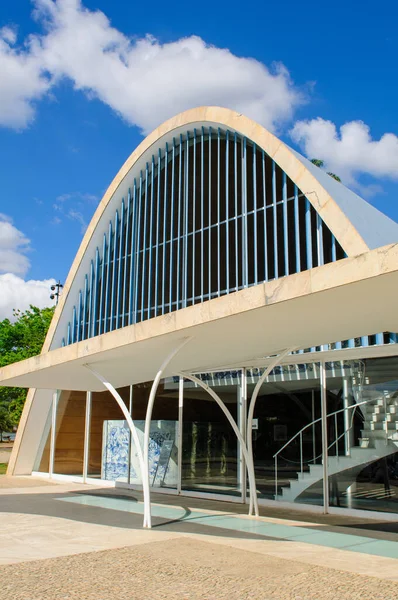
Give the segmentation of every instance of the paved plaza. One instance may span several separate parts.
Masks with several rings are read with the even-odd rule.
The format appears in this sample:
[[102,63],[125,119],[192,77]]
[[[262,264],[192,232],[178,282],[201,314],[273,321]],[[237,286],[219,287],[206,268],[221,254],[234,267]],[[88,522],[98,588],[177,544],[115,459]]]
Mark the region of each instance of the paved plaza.
[[58,484],[31,478],[0,478],[0,508],[3,516],[0,537],[0,578],[4,595],[17,600],[117,599],[247,599],[344,599],[395,600],[398,580],[398,522],[365,521],[352,518],[318,515],[264,508],[259,519],[247,518],[244,513],[245,506],[158,494],[153,497],[153,529],[142,530],[142,504],[140,494],[124,489],[98,488],[81,484]]

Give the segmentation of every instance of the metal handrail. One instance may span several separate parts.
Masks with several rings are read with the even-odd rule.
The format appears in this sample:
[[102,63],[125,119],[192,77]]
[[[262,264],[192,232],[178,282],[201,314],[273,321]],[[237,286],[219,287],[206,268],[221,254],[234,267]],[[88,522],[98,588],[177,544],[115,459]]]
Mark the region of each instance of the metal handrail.
[[[349,428],[344,430],[342,434],[334,441],[328,446],[328,450],[334,445],[342,438],[343,438],[348,431],[352,428],[353,419],[355,412],[354,410],[351,419],[351,423]],[[311,462],[311,461],[315,464],[316,460],[318,460],[322,455],[322,453],[321,453],[315,457],[313,457],[309,460],[304,460],[303,463],[307,464]],[[284,457],[283,458],[285,461],[297,464],[300,464],[300,461],[293,461]],[[326,417],[334,415],[333,414],[335,413],[329,413],[331,414]],[[354,405],[351,406],[354,407]],[[276,456],[275,454],[274,457]]]
[[[321,421],[322,416],[306,425],[300,430],[273,455],[275,463],[275,498],[278,494],[278,474],[277,463],[278,457],[282,451],[294,441],[298,436],[300,439],[300,472],[303,473],[303,449],[302,440],[303,432],[310,427]],[[333,445],[336,445],[336,456],[338,456],[338,442],[352,427],[353,420],[357,407],[363,405],[376,401],[372,398],[335,411],[326,415],[326,419],[333,416],[335,417],[335,432],[337,435],[337,414],[353,409],[350,427],[347,429],[330,444],[327,449],[329,450]],[[315,462],[322,454],[312,459]],[[385,414],[386,412],[386,401],[384,397]],[[386,433],[388,434],[386,426]]]
[[[322,418],[319,418],[306,425],[298,432],[281,448],[273,455],[273,459],[294,440],[298,436],[305,430],[311,426],[322,420]],[[328,414],[326,418],[351,409],[355,409],[359,406],[370,403],[370,402],[374,402],[374,398],[369,400],[358,403],[352,405],[339,410]]]

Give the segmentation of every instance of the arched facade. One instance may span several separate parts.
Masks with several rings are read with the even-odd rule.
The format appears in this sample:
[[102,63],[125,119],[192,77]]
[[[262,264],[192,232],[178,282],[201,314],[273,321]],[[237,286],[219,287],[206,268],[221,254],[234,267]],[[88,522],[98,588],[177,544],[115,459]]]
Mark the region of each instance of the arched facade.
[[[43,350],[59,347],[71,341],[72,334],[90,337],[100,326],[100,309],[102,305],[102,332],[121,324],[121,315],[124,310],[124,324],[142,321],[148,313],[148,299],[154,314],[170,308],[170,299],[181,307],[192,297],[207,299],[220,293],[279,277],[346,256],[356,256],[373,248],[394,242],[398,235],[398,226],[355,194],[315,167],[262,127],[243,115],[216,107],[203,107],[182,113],[161,125],[146,138],[129,157],[107,190],[88,228],[71,269]],[[158,263],[158,277],[169,271],[156,290],[161,296],[155,300],[155,283],[148,275],[149,263],[156,271],[156,255]],[[217,270],[218,248],[228,255],[229,269]],[[113,255],[122,256],[123,268],[119,279],[119,268],[113,274]],[[152,176],[153,180],[153,221],[142,225],[144,218],[151,214]],[[231,227],[223,232],[222,217],[227,211]],[[130,291],[130,272],[136,265],[138,273]],[[206,241],[210,204],[211,239]],[[195,258],[195,279],[187,282],[192,276],[193,254]],[[96,293],[100,301],[97,306],[92,301]],[[296,187],[299,207],[294,207]],[[158,201],[160,205],[159,228],[157,224]],[[128,257],[132,250],[135,257],[132,264]],[[166,254],[162,253],[166,231]],[[166,195],[166,224],[163,228]],[[236,237],[235,222],[241,225]],[[232,228],[232,215],[238,215]],[[104,286],[97,285],[104,275]],[[263,166],[265,166],[265,187],[263,183]],[[203,156],[203,181],[200,161]],[[193,245],[193,230],[198,238]],[[228,182],[220,173],[229,174]],[[176,217],[179,201],[181,213]],[[200,211],[203,206],[203,228]],[[122,244],[115,244],[115,235]],[[180,271],[177,276],[177,256]],[[153,246],[149,253],[150,238]],[[252,235],[257,226],[257,236]],[[159,233],[158,245],[154,243]],[[108,258],[111,269],[107,270]]]
[[133,178],[126,198],[122,198],[103,236],[102,246],[96,248],[70,316],[62,344],[69,344],[164,314],[263,282],[295,273],[346,257],[343,249],[303,192],[267,153],[245,137],[227,129],[204,127],[179,135],[173,142],[157,149],[138,176]]

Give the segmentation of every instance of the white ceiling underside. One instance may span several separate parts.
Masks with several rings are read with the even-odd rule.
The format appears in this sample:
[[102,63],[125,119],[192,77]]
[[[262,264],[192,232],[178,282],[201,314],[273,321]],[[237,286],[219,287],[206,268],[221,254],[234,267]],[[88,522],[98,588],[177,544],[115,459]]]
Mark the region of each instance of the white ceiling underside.
[[[163,361],[186,337],[191,339],[173,359],[162,375],[167,376],[182,371],[195,372],[266,363],[263,359],[289,348],[305,348],[378,332],[398,330],[396,291],[398,283],[397,251],[391,246],[353,258],[256,286],[219,298],[46,353],[19,363],[0,369],[0,385],[52,389],[101,391],[105,388],[84,365],[90,365],[116,387],[153,380]],[[284,362],[303,362],[311,357],[304,355],[286,358]]]

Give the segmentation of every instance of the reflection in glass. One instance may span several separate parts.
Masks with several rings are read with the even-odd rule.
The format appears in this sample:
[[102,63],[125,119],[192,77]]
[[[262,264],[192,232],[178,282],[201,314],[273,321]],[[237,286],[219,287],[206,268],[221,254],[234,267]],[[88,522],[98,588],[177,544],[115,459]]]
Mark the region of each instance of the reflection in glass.
[[[149,482],[151,487],[176,489],[178,481],[178,378],[167,378],[160,381],[157,391],[153,408],[149,439]],[[145,421],[146,413],[152,382],[146,382],[133,386],[132,394],[132,415],[137,431],[141,446],[143,448]],[[129,482],[133,485],[142,485],[137,451],[133,440],[131,440],[131,462]]]
[[[221,409],[208,393],[190,381],[184,381],[184,388],[182,466],[182,488],[186,490],[199,490],[214,493],[236,495],[240,494],[241,486],[239,479],[239,448],[236,436],[230,424]],[[241,379],[240,372],[201,374],[199,377],[212,387],[227,407],[236,422],[238,418],[238,402]]]
[[[261,498],[275,499],[276,493],[278,499],[288,502],[298,501],[314,504],[322,503],[323,499],[322,485],[306,493],[301,481],[302,477],[310,476],[310,470],[318,469],[321,462],[322,446],[321,438],[319,364],[307,364],[276,366],[262,385],[256,402],[252,435],[253,439],[253,454],[257,487]],[[248,390],[247,388],[248,406],[256,384],[263,373],[263,369],[253,369],[247,371]]]
[[329,461],[330,504],[334,506],[379,511],[398,512],[398,358],[388,358],[358,360],[356,372],[353,368],[350,383],[354,408],[349,412],[355,412],[349,432],[349,437],[343,448],[340,443],[332,452]]
[[[327,442],[330,506],[398,513],[398,357],[329,362],[325,363],[326,381]],[[315,505],[323,505],[323,481],[320,369],[319,363],[276,366],[261,386],[256,405],[252,433],[254,466],[259,497]],[[184,380],[183,418],[180,430],[178,402],[179,377],[171,377],[161,381],[155,401],[150,432],[150,486],[179,489],[178,480],[181,473],[181,489],[239,496],[243,493],[244,474],[240,445],[223,411],[206,391],[189,381]],[[88,477],[129,483],[138,486],[142,484],[137,452],[120,408],[109,392],[93,393],[89,432]],[[55,439],[54,474],[82,475],[83,467],[86,392],[64,392],[58,400]],[[247,401],[240,371],[203,374],[198,376],[216,391],[244,435],[246,427],[246,412],[256,384],[263,373],[262,369],[247,369]],[[140,440],[143,445],[146,412],[152,381],[118,390],[133,417]],[[38,455],[36,470],[49,471],[51,413]],[[182,439],[182,464],[179,470],[179,444]]]

